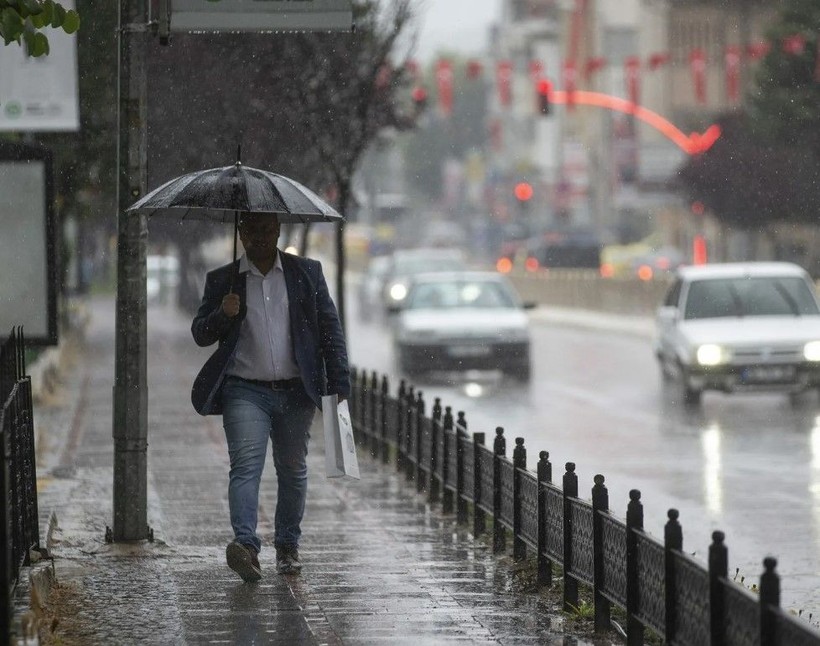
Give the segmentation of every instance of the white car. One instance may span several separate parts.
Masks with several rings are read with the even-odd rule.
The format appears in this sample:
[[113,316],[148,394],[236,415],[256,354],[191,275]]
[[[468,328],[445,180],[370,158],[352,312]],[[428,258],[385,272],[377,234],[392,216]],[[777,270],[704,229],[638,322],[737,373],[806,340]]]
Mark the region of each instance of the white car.
[[681,267],[657,314],[657,335],[655,351],[665,378],[678,383],[685,404],[698,404],[704,390],[717,390],[726,392],[768,390],[796,393],[820,385],[820,311],[813,284],[807,272],[795,264],[780,262],[747,262]]
[[432,370],[500,370],[521,381],[528,381],[531,374],[529,318],[524,310],[534,305],[521,302],[507,278],[494,272],[460,271],[416,275],[409,284],[406,297],[391,309],[397,316],[393,329],[395,350],[400,371],[412,375]]
[[388,313],[401,304],[407,295],[410,281],[418,274],[429,272],[452,271],[466,270],[467,268],[463,252],[458,249],[446,248],[417,248],[396,250],[390,259],[390,267],[386,270],[382,290],[382,296],[385,309]]

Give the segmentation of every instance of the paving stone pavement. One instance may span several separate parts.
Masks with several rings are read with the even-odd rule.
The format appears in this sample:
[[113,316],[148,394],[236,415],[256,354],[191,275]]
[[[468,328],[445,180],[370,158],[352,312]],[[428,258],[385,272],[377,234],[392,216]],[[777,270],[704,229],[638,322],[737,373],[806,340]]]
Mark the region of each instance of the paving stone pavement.
[[324,478],[321,430],[315,426],[309,459],[309,493],[300,551],[305,565],[301,576],[278,576],[273,569],[272,521],[276,498],[275,474],[269,457],[261,489],[262,582],[243,584],[224,563],[224,547],[231,538],[227,501],[228,459],[220,417],[198,417],[189,403],[190,382],[210,350],[197,348],[189,336],[189,320],[173,309],[149,309],[149,523],[155,534],[154,542],[106,544],[105,527],[110,524],[113,444],[111,433],[114,356],[114,302],[97,298],[90,303],[91,320],[83,353],[77,357],[58,400],[36,408],[34,421],[38,428],[40,510],[43,527],[52,519],[51,546],[58,581],[71,593],[57,629],[63,644],[415,644],[610,644],[610,640],[587,640],[564,633],[564,619],[540,596],[512,591],[509,559],[500,562],[487,547],[417,496],[394,469],[361,457],[362,481],[346,482]]

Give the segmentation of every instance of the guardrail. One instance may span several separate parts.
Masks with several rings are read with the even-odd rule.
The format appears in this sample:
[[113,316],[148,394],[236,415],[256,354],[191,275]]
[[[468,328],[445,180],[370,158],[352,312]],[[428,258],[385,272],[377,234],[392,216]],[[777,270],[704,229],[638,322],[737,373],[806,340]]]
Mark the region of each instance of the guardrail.
[[[571,611],[579,606],[579,583],[593,588],[595,632],[606,632],[613,626],[624,635],[629,646],[643,644],[645,628],[678,646],[819,646],[820,633],[806,622],[780,609],[780,585],[775,558],[766,557],[757,595],[728,578],[728,552],[723,532],[714,532],[707,566],[683,552],[683,537],[678,511],[670,508],[662,543],[644,531],[641,492],[632,489],[625,522],[610,513],[604,475],[595,475],[590,502],[580,498],[574,462],[567,462],[560,486],[554,482],[548,451],[540,451],[536,474],[527,469],[527,453],[523,438],[516,438],[511,460],[508,456],[503,428],[498,427],[490,449],[484,433],[468,434],[464,412],[455,415],[436,398],[429,417],[422,394],[402,380],[396,396],[390,395],[387,377],[354,369],[350,402],[352,422],[363,446],[375,457],[388,464],[394,455],[396,467],[433,503],[441,503],[444,513],[456,513],[458,523],[467,523],[471,516],[474,536],[486,534],[488,516],[493,518],[493,550],[504,551],[510,538],[515,559],[523,560],[530,551],[537,559],[539,585],[551,585],[554,566],[562,567],[564,610]],[[624,626],[612,620],[612,604],[625,611]]]
[[7,644],[11,639],[13,611],[12,596],[18,581],[21,566],[30,564],[30,550],[39,548],[38,516],[31,380],[26,376],[23,328],[15,328],[9,337],[0,347],[0,454],[0,522],[0,641]]

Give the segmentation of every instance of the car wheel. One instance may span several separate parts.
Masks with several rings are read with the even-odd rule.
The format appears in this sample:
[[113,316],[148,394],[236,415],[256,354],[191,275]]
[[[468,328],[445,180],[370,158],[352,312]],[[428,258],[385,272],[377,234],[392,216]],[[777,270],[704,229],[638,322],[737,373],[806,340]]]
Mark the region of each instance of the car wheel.
[[689,382],[688,372],[683,365],[679,364],[679,370],[678,377],[680,381],[679,384],[679,388],[684,405],[689,406],[696,406],[701,403],[702,389],[692,387]]

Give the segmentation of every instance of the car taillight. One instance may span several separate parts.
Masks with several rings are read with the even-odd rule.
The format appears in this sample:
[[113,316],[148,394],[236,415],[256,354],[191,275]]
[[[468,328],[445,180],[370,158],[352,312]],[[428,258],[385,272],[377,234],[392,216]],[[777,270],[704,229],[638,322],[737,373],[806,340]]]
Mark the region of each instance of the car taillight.
[[612,278],[615,272],[613,264],[605,263],[600,266],[600,273],[601,277],[606,278]]
[[497,271],[501,273],[510,273],[512,269],[512,262],[509,258],[503,257],[498,259],[496,266]]
[[525,262],[525,267],[527,271],[532,272],[537,271],[539,267],[539,263],[537,259],[533,257],[528,257]]
[[653,277],[653,272],[652,268],[648,265],[641,265],[638,269],[637,274],[640,280],[647,281],[651,280]]

